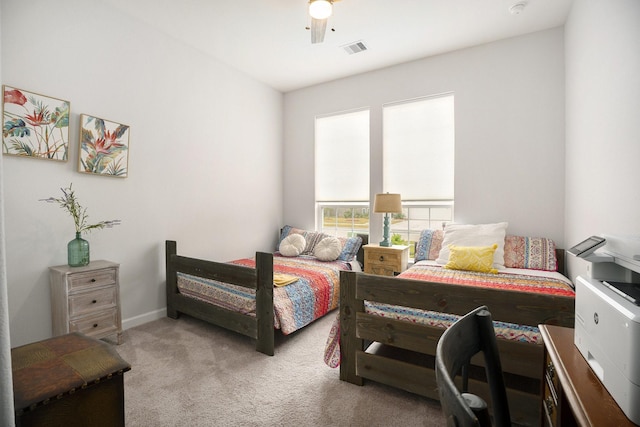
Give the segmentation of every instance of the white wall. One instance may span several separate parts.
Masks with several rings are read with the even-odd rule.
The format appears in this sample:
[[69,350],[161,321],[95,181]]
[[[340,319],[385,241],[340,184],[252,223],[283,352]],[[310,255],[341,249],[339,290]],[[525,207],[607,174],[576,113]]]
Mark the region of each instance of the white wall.
[[[576,0],[566,24],[566,152],[566,227],[565,237],[568,245],[573,245],[593,234],[615,234],[640,236],[640,199],[638,195],[640,178],[640,0],[610,0],[606,1]],[[571,258],[569,266],[572,277],[585,273],[585,263]]]
[[[13,396],[13,385],[12,381],[10,332],[8,308],[8,299],[6,271],[6,257],[4,219],[4,199],[3,194],[4,182],[2,162],[0,162],[0,424],[9,427],[15,426],[15,418]],[[0,81],[2,81],[2,49],[0,45]],[[2,12],[0,7],[0,35],[2,31],[1,17]]]
[[[71,102],[70,133],[70,159],[67,163],[3,156],[9,308],[12,346],[51,337],[48,266],[66,264],[66,243],[74,237],[73,221],[59,208],[37,200],[60,195],[59,189],[72,182],[92,221],[119,218],[123,225],[89,234],[92,259],[106,259],[121,263],[121,297],[123,318],[128,326],[165,315],[164,239],[177,239],[179,253],[222,261],[252,255],[255,250],[271,250],[282,222],[282,94],[102,3],[77,0],[44,1],[2,0],[2,83]],[[77,173],[79,114],[83,113],[130,125],[129,178],[123,179]]]
[[[455,221],[463,223],[510,221],[509,233],[551,237],[562,247],[564,243],[564,69],[563,30],[559,28],[449,53],[291,92],[285,95],[285,164],[284,177],[285,223],[306,228],[314,227],[314,167],[313,154],[314,116],[361,107],[371,107],[371,197],[382,189],[381,162],[381,105],[388,102],[447,92],[455,92],[456,130],[455,188]],[[372,241],[380,240],[382,232],[381,215],[375,215],[372,221]],[[424,159],[425,168],[429,166],[430,159]]]

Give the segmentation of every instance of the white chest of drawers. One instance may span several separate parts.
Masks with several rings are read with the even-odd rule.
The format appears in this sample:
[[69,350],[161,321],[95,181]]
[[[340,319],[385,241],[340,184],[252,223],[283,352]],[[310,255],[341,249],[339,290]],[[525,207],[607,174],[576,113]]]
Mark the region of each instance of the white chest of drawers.
[[119,264],[108,261],[94,261],[83,267],[72,267],[65,265],[49,267],[50,277],[53,336],[57,336],[71,332],[79,332],[98,339],[110,336],[115,336],[117,344],[121,344],[122,336],[121,313],[119,295]]

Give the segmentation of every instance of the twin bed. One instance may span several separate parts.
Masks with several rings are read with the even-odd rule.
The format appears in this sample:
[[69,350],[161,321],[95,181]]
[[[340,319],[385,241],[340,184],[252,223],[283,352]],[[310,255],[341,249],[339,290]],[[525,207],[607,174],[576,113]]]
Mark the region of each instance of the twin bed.
[[[505,235],[504,253],[505,265],[497,273],[448,269],[437,261],[444,239],[441,231],[425,230],[418,245],[417,263],[395,278],[358,273],[342,273],[340,311],[330,333],[325,354],[325,362],[330,366],[340,365],[340,379],[361,386],[365,379],[383,383],[434,399],[438,399],[434,368],[436,345],[443,330],[460,316],[482,305],[488,306],[493,317],[513,422],[521,425],[540,425],[540,399],[543,370],[543,347],[537,326],[542,323],[574,327],[574,292],[570,281],[556,270],[564,265],[564,251],[556,249],[552,240]],[[471,361],[478,366],[471,371],[470,391],[490,400],[480,359]]]
[[[286,335],[300,329],[338,307],[340,272],[358,266],[357,257],[361,257],[362,236],[347,238],[331,238],[321,233],[307,231],[286,226],[281,231],[279,251],[272,253],[257,252],[255,258],[240,259],[229,262],[216,262],[177,255],[177,242],[166,240],[166,292],[168,317],[177,318],[182,313],[242,334],[256,340],[256,350],[268,355],[274,355],[274,335],[278,329]],[[303,245],[295,255],[283,249],[290,236]],[[327,256],[316,248],[336,249]],[[321,245],[324,238],[335,246]]]
[[[540,391],[543,369],[543,349],[537,328],[540,323],[574,327],[574,293],[570,281],[561,275],[565,251],[557,250],[552,240],[506,235],[506,223],[501,223],[497,231],[502,244],[494,253],[502,262],[497,271],[481,272],[468,267],[451,269],[442,267],[450,264],[454,254],[442,250],[454,242],[457,255],[459,243],[469,241],[472,248],[495,239],[496,225],[487,230],[478,225],[462,230],[424,230],[416,249],[416,264],[395,278],[359,273],[358,264],[348,262],[357,254],[353,250],[339,260],[321,261],[313,256],[313,246],[322,239],[313,232],[284,227],[280,244],[290,233],[306,236],[306,246],[298,256],[284,256],[279,251],[273,254],[257,253],[256,258],[220,263],[177,256],[175,242],[167,241],[167,311],[170,318],[183,313],[255,338],[257,350],[270,355],[274,354],[274,330],[279,327],[285,335],[301,328],[339,306],[338,314],[328,340],[325,360],[329,366],[340,366],[340,379],[360,385],[367,379],[393,386],[434,399],[438,399],[433,364],[437,341],[446,326],[462,315],[482,305],[488,305],[496,324],[501,359],[514,421],[525,426],[539,423]],[[482,369],[478,369],[478,374],[471,383],[472,391],[485,396]],[[362,238],[349,242],[351,249],[362,246]],[[292,280],[301,277],[292,283],[280,287],[273,282]],[[222,293],[204,290],[213,288],[222,288]],[[470,241],[464,238],[470,233],[475,235]],[[471,259],[477,261],[477,253]]]

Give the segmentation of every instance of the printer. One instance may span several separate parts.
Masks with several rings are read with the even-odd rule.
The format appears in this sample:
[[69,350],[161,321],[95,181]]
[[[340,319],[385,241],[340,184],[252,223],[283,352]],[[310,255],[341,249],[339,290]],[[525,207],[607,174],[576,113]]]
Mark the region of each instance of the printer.
[[589,262],[586,277],[579,276],[576,281],[575,288],[576,294],[575,305],[576,309],[574,343],[597,376],[628,418],[634,423],[640,424],[640,237],[602,236],[606,243],[600,243],[600,247],[583,257]]

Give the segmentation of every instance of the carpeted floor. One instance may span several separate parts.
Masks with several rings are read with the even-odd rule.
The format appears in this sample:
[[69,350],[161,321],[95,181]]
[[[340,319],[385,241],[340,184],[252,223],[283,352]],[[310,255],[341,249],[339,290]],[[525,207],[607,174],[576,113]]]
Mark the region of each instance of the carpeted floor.
[[287,337],[277,334],[275,356],[269,357],[255,351],[253,340],[186,316],[176,320],[165,318],[125,331],[123,344],[116,348],[122,357],[132,365],[132,370],[125,374],[126,426],[427,426],[446,425],[437,402],[373,382],[367,382],[361,387],[340,381],[338,370],[330,368],[323,363],[323,350],[335,312]]

